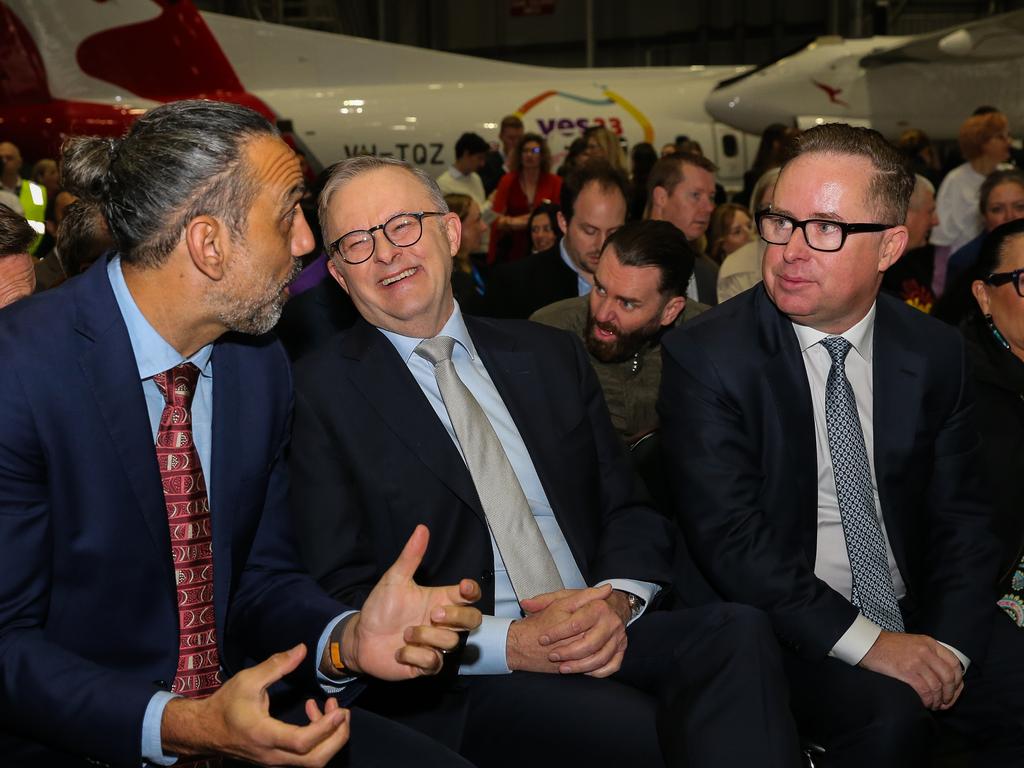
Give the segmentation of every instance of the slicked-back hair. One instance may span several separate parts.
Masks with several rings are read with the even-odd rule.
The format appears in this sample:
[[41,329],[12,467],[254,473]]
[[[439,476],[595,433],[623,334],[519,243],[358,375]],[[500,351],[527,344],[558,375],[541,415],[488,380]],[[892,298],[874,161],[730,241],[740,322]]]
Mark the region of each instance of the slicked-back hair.
[[574,214],[575,201],[586,186],[591,183],[596,183],[600,189],[607,191],[617,189],[622,195],[624,202],[628,204],[628,180],[623,172],[613,167],[607,160],[596,158],[586,162],[580,167],[572,171],[562,184],[560,196],[560,209],[567,223],[571,222]]
[[866,203],[879,218],[879,223],[895,224],[904,222],[910,198],[915,187],[915,178],[901,153],[875,130],[841,123],[828,123],[810,128],[796,139],[794,159],[808,154],[843,155],[861,157],[870,161],[875,171],[868,185]]
[[671,195],[672,191],[685,177],[685,167],[690,166],[702,169],[712,174],[717,172],[717,166],[710,160],[703,156],[684,152],[677,152],[661,158],[657,161],[652,169],[647,181],[648,201],[653,200],[653,190],[657,187],[662,187]]
[[65,188],[100,209],[124,262],[152,268],[161,265],[179,241],[186,224],[197,216],[208,215],[222,219],[234,237],[239,237],[258,190],[257,183],[245,166],[244,148],[257,137],[277,137],[279,132],[262,116],[250,109],[234,104],[201,100],[187,100],[161,105],[139,118],[123,138],[77,137],[67,140],[63,150],[62,177]]
[[660,271],[659,292],[666,298],[685,295],[697,255],[683,233],[674,225],[666,221],[647,220],[627,223],[609,236],[602,248],[602,256],[608,248],[614,247],[618,260],[624,267],[654,267]]
[[1018,169],[995,170],[987,176],[980,187],[979,196],[979,208],[982,215],[984,216],[987,210],[988,202],[992,192],[995,188],[1004,184],[1014,183],[1024,189],[1024,172]]
[[29,247],[36,237],[35,232],[24,217],[4,205],[0,204],[0,258],[5,256],[28,253]]
[[412,175],[429,195],[434,212],[449,213],[449,208],[442,193],[434,179],[422,170],[395,158],[365,155],[348,158],[336,163],[326,170],[324,174],[325,179],[318,203],[318,217],[325,242],[343,233],[330,233],[328,227],[328,217],[331,198],[350,182],[366,173],[389,168],[402,170]]
[[983,280],[991,273],[999,271],[1002,263],[1007,254],[1007,248],[1013,240],[1024,235],[1024,219],[1018,219],[1013,221],[1004,223],[987,234],[982,243],[978,258],[970,271],[972,280],[977,279]]

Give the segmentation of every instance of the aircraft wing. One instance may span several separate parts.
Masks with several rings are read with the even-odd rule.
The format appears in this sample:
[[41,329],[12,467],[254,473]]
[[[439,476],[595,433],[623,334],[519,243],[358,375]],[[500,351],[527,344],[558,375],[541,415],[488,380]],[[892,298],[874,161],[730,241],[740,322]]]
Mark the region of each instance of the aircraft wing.
[[1024,9],[996,16],[913,38],[904,44],[865,56],[859,61],[862,67],[869,70],[887,65],[912,62],[929,63],[976,63],[1018,59],[1024,56]]

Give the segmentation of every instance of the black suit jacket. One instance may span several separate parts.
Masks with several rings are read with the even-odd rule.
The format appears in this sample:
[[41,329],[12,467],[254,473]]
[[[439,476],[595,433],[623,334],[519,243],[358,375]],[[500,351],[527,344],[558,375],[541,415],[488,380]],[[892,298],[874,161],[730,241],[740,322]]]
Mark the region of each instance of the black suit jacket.
[[485,313],[494,317],[526,319],[538,309],[560,300],[579,295],[578,276],[561,258],[560,247],[557,243],[553,248],[543,252],[529,255],[520,260],[495,266],[489,277],[485,297]]
[[[483,512],[467,466],[407,366],[384,335],[360,319],[353,328],[297,366],[296,414],[291,457],[293,510],[298,520],[300,545],[313,575],[334,595],[359,605],[376,579],[393,562],[416,523],[428,524],[432,538],[416,580],[431,585],[454,583],[467,576],[479,579],[484,592],[480,610],[493,614],[494,592],[492,550]],[[580,342],[568,333],[531,323],[464,318],[482,360],[524,440],[560,526],[585,580],[591,584],[614,576],[668,584],[673,544],[671,523],[645,503],[608,416],[600,389]]]
[[[144,712],[153,694],[173,681],[178,661],[178,612],[166,510],[150,422],[131,342],[101,259],[85,274],[0,312],[0,587],[0,729],[0,764],[77,765],[71,753],[113,765],[138,766]],[[216,623],[221,663],[229,676],[243,667],[247,657],[260,659],[301,642],[313,648],[329,620],[345,609],[321,591],[300,566],[286,505],[287,481],[283,450],[287,441],[291,402],[290,370],[282,348],[271,338],[228,335],[216,343],[211,360],[214,378],[210,477]],[[314,683],[315,651],[301,667],[309,684]]]
[[[857,609],[814,575],[817,509],[817,468],[812,405],[804,366],[793,327],[760,285],[666,335],[659,411],[676,502],[675,511],[696,557],[724,598],[750,603],[769,612],[783,641],[808,658],[823,657],[853,622]],[[988,529],[990,513],[979,478],[979,439],[972,423],[972,403],[963,345],[956,331],[884,295],[878,298],[874,335],[873,383],[874,455],[882,512],[896,561],[907,586],[915,630],[957,647],[974,661],[982,655],[993,610],[991,596],[996,550]]]

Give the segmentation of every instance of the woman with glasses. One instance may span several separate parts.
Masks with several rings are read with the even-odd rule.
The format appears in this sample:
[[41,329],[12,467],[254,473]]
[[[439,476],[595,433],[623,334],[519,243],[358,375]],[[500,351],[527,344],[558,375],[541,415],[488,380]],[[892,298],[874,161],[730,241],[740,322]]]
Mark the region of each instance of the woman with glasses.
[[562,178],[550,172],[550,152],[544,139],[537,134],[529,133],[523,135],[514,154],[510,159],[511,170],[502,177],[495,192],[492,209],[497,216],[492,225],[488,258],[488,264],[517,260],[529,254],[529,234],[527,230],[530,212],[542,202],[557,202],[560,198]]
[[963,327],[972,361],[976,398],[977,421],[981,435],[990,488],[995,504],[994,528],[1002,547],[998,602],[1018,626],[1024,627],[1024,507],[1021,503],[1021,479],[1024,475],[1024,218],[997,227],[987,236],[973,270],[972,292],[976,305]]

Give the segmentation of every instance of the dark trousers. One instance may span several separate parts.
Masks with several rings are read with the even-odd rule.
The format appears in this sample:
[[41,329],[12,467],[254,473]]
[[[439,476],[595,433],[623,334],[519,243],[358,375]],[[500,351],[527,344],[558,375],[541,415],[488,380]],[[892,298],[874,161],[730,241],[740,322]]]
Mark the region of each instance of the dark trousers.
[[799,765],[796,731],[789,710],[781,655],[766,617],[756,609],[730,604],[716,604],[694,608],[646,613],[628,629],[629,644],[621,670],[610,678],[597,679],[581,675],[563,676],[519,672],[497,676],[466,676],[424,684],[414,697],[403,684],[368,689],[356,702],[427,733],[455,749],[481,768],[530,765],[563,768],[567,765],[608,766],[778,766],[788,768]]
[[1024,767],[1024,632],[1000,612],[995,616],[990,646],[985,658],[969,666],[962,695],[949,711],[932,713],[925,709],[913,688],[900,681],[829,658],[810,663],[786,651],[784,657],[793,697],[793,709],[805,737],[823,746],[827,752],[814,763],[827,767],[909,768],[929,765],[934,745],[939,741],[940,729],[947,728],[965,740],[971,752],[971,765],[992,767]]

